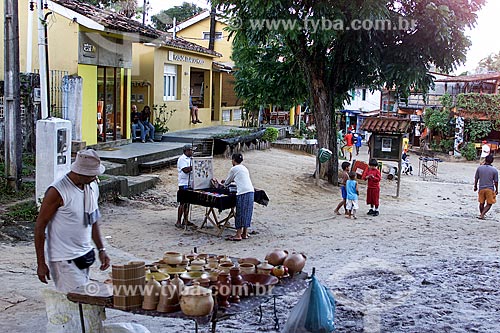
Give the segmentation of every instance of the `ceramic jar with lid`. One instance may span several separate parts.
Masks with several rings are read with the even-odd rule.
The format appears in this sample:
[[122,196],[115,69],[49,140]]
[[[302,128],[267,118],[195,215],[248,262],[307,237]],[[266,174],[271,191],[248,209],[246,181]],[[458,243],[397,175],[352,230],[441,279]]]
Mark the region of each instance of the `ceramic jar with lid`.
[[214,303],[211,290],[200,286],[199,282],[194,282],[193,286],[185,287],[181,295],[180,304],[181,309],[184,314],[190,316],[205,316],[210,314],[213,309]]
[[172,285],[175,285],[177,288],[177,292],[178,290],[179,296],[181,294],[184,288],[184,282],[180,279],[178,274],[175,274],[175,276],[171,281]]
[[272,270],[274,266],[269,264],[265,259],[262,263],[257,266],[257,273],[259,274],[263,274],[270,275]]

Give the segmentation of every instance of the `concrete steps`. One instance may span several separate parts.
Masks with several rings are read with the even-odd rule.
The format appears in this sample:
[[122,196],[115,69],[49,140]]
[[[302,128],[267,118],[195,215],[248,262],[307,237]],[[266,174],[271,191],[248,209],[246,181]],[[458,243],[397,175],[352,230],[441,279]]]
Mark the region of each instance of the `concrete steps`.
[[152,172],[156,170],[176,165],[178,158],[182,155],[177,155],[173,156],[157,160],[146,162],[139,164],[139,168],[140,172]]
[[154,187],[160,180],[159,176],[155,175],[126,176],[114,176],[105,174],[104,179],[99,183],[99,187],[101,198],[112,197],[118,195],[128,197],[139,194],[149,189]]

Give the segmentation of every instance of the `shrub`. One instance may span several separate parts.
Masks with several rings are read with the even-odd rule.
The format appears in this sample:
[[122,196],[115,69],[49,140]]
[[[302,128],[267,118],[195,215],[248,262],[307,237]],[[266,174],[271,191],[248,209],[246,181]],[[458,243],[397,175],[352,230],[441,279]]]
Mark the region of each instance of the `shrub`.
[[472,161],[477,159],[477,152],[474,143],[469,143],[463,147],[460,152],[461,152],[462,156],[466,158],[468,161]]
[[276,141],[278,138],[279,130],[273,127],[267,127],[262,137],[262,139],[263,141],[272,142]]

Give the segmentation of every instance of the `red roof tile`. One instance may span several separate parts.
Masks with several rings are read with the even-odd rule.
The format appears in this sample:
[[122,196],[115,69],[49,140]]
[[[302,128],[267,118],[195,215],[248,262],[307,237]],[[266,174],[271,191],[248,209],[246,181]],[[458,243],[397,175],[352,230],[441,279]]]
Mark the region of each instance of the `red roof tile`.
[[395,118],[377,117],[370,117],[365,119],[360,128],[362,130],[378,133],[406,133],[410,124],[410,120],[408,119]]

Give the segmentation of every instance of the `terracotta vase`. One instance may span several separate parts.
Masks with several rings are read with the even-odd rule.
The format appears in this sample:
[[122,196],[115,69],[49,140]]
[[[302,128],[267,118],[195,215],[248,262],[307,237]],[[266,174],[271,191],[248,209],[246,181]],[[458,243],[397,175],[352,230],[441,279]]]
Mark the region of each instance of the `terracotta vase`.
[[157,307],[157,311],[166,313],[175,312],[180,310],[179,299],[179,295],[177,287],[168,280],[164,281],[161,288],[159,302]]
[[182,292],[184,288],[184,282],[180,279],[178,274],[175,274],[175,276],[171,281],[171,283],[177,287],[177,290],[179,294],[182,293]]
[[243,293],[243,287],[244,281],[240,273],[240,268],[236,267],[234,267],[230,269],[231,286],[231,295],[229,299],[230,302],[235,303],[239,303],[240,301],[240,297]]
[[267,260],[269,264],[274,265],[272,266],[282,265],[288,254],[288,251],[284,250],[275,249],[275,250],[271,252],[266,255],[265,260]]
[[155,280],[153,276],[152,275],[145,286],[144,293],[144,297],[142,307],[145,310],[154,310],[156,309],[159,302],[159,297],[161,289],[161,286],[159,282]]
[[228,300],[231,294],[231,282],[229,273],[221,272],[218,277],[217,287],[217,291],[218,305],[222,307],[230,307],[230,302],[229,304]]
[[304,254],[300,253],[292,252],[292,253],[288,255],[283,264],[288,268],[288,273],[292,276],[296,273],[300,272],[304,268],[306,261],[306,257]]

